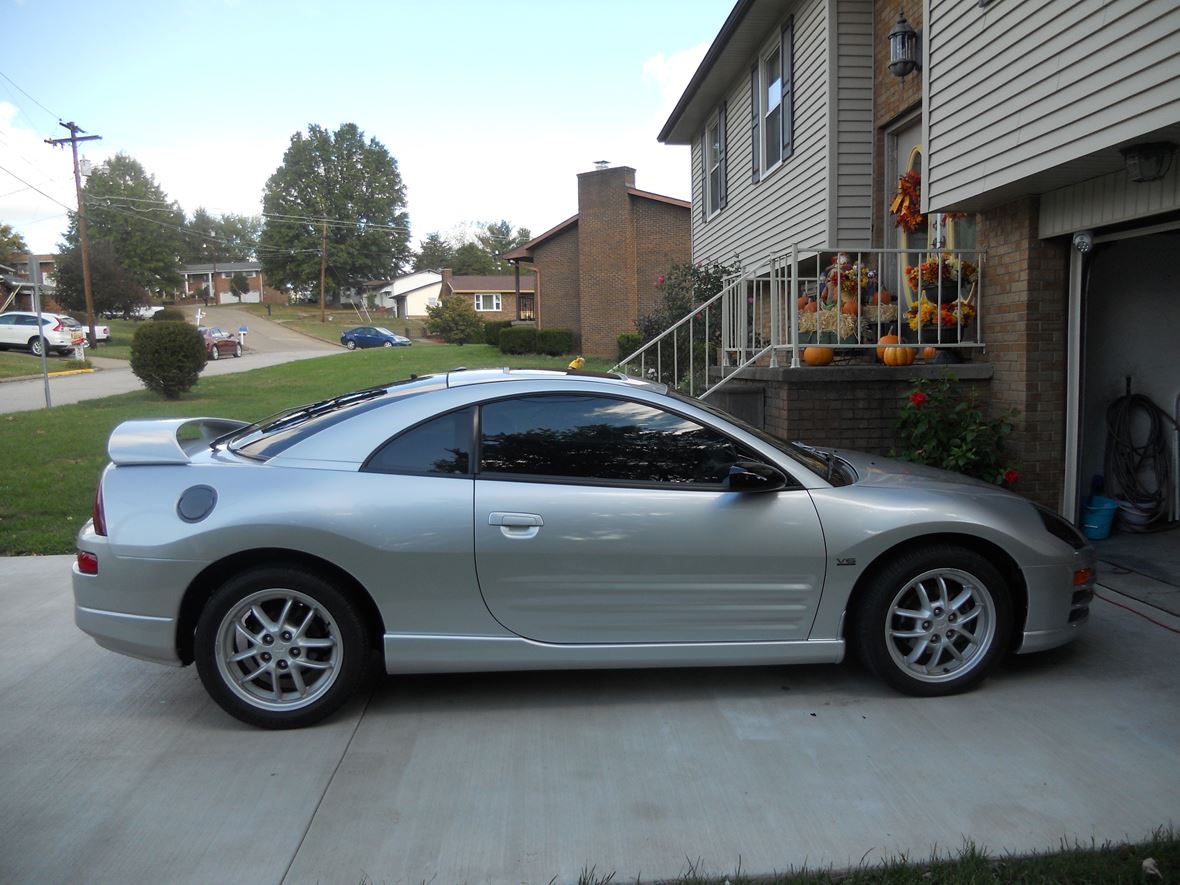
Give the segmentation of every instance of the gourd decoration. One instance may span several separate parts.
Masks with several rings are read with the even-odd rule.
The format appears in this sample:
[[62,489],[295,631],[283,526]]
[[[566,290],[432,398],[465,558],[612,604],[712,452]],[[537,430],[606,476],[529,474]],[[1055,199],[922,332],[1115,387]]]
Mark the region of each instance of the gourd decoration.
[[898,344],[900,340],[896,334],[888,334],[880,337],[876,350],[876,354],[878,361],[884,361],[884,356],[887,345]]
[[814,366],[822,366],[830,364],[833,360],[834,356],[834,349],[827,347],[812,347],[805,348],[803,355],[803,360],[807,365]]
[[883,361],[886,366],[909,366],[914,364],[916,355],[916,349],[911,347],[897,346],[888,346],[883,349]]

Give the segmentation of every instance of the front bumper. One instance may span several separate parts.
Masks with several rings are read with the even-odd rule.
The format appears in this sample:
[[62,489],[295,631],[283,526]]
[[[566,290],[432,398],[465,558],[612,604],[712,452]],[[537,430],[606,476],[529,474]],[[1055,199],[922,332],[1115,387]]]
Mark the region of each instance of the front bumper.
[[[1028,595],[1028,610],[1023,634],[1016,653],[1022,654],[1037,652],[1061,646],[1076,639],[1089,619],[1089,607],[1094,595],[1096,576],[1096,554],[1091,546],[1078,551],[1071,560],[1056,564],[1026,568],[1025,573]],[[1074,584],[1074,575],[1085,569],[1090,569],[1089,579],[1080,584]]]

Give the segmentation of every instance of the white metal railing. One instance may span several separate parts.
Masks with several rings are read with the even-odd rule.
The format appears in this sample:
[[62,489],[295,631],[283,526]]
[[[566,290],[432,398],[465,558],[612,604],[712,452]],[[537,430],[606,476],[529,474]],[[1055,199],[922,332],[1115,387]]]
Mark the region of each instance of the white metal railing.
[[[793,246],[783,255],[766,259],[728,280],[721,291],[617,364],[613,370],[653,379],[704,398],[746,368],[755,365],[778,366],[785,356],[792,367],[800,366],[802,351],[811,345],[847,351],[877,349],[885,336],[896,335],[902,345],[951,351],[983,347],[983,253],[978,250],[918,250],[817,247],[802,249]],[[722,379],[709,385],[709,368],[721,367]]]

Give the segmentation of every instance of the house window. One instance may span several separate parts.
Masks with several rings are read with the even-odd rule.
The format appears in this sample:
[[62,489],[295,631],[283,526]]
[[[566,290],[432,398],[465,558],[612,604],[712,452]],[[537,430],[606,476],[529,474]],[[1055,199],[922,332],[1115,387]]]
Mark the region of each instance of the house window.
[[475,310],[482,312],[498,312],[502,310],[500,293],[481,293],[475,295]]
[[726,124],[726,104],[722,103],[717,114],[710,122],[706,129],[704,140],[703,162],[704,166],[705,218],[710,217],[725,208],[727,200]]
[[790,157],[793,147],[793,20],[788,20],[776,42],[764,51],[751,71],[751,128],[753,167],[753,180],[757,181]]

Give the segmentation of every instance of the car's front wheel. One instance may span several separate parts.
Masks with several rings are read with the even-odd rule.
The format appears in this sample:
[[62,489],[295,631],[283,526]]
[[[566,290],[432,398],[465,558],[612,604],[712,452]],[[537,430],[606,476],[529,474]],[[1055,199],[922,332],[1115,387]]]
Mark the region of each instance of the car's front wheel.
[[391,341],[385,340],[387,341],[384,341],[382,346],[386,348],[390,348],[394,345]]
[[237,343],[234,348],[233,355],[236,359],[237,358],[241,357],[243,352],[241,343]]
[[219,348],[215,345],[209,349],[209,360],[218,360],[220,356]]
[[893,560],[878,574],[855,615],[856,642],[869,668],[886,682],[906,693],[919,696],[946,695],[966,690],[983,679],[1009,644],[1012,627],[1011,593],[1002,575],[986,558],[971,550],[945,544],[912,551]]
[[332,584],[316,574],[294,568],[272,567],[250,570],[231,579],[214,594],[200,615],[195,636],[195,659],[200,678],[211,697],[228,713],[248,724],[273,729],[301,727],[324,719],[346,702],[363,680],[369,658],[364,627],[354,605]]

